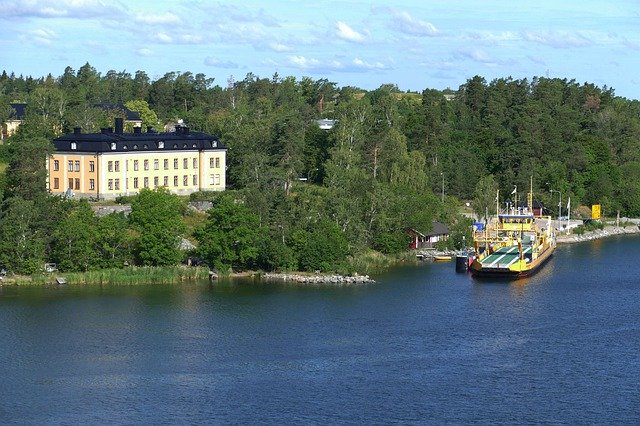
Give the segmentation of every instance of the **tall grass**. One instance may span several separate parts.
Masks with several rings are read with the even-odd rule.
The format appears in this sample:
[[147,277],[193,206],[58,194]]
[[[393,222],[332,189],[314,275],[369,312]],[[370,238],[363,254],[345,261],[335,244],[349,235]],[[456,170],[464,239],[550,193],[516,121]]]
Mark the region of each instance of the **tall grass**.
[[78,285],[96,284],[105,285],[129,285],[152,284],[173,284],[182,282],[209,279],[209,273],[208,268],[200,267],[168,266],[166,267],[129,267],[125,269],[108,269],[91,271],[48,274],[35,274],[31,276],[17,276],[11,280],[16,285],[31,285],[36,286],[40,285],[55,284],[58,277],[63,277],[69,285]]
[[349,258],[347,263],[340,272],[350,274],[356,273],[369,275],[382,272],[401,263],[416,262],[415,252],[405,252],[394,255],[387,255],[374,251],[368,251]]

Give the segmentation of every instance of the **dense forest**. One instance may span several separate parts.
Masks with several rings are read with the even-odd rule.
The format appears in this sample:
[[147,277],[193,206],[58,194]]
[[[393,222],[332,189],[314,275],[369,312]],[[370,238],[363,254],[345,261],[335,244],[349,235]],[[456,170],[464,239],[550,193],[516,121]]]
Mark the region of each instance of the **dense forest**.
[[[179,237],[186,237],[198,245],[196,254],[217,268],[280,270],[331,270],[364,252],[397,253],[407,249],[406,227],[429,231],[433,220],[444,221],[451,229],[450,245],[460,247],[470,223],[458,213],[463,202],[469,202],[480,217],[494,202],[497,189],[506,200],[515,185],[524,195],[533,179],[535,198],[557,216],[560,193],[578,214],[578,206],[601,202],[606,215],[640,216],[640,102],[615,96],[612,88],[557,78],[497,79],[489,82],[477,75],[454,90],[425,89],[422,93],[404,93],[391,83],[369,92],[355,87],[340,87],[325,79],[282,77],[261,78],[250,73],[241,81],[231,77],[221,85],[202,74],[172,71],[153,81],[145,72],[108,71],[104,76],[87,63],[77,71],[68,66],[60,77],[25,77],[3,72],[0,76],[0,122],[11,116],[10,102],[28,103],[26,122],[0,149],[5,170],[0,187],[3,201],[0,213],[0,262],[20,272],[34,272],[46,261],[56,262],[67,271],[120,266],[124,264],[165,265],[178,263],[183,255],[176,249]],[[215,202],[205,218],[186,208],[185,201],[162,191],[147,191],[131,199],[132,215],[95,218],[88,203],[46,196],[44,181],[46,174],[41,156],[52,150],[51,139],[78,126],[89,133],[111,125],[114,116],[98,106],[102,103],[121,103],[141,114],[145,125],[161,128],[165,123],[182,119],[192,129],[217,135],[228,148],[227,192],[220,194],[197,194],[191,197]],[[332,130],[321,130],[315,121],[322,118],[336,120]],[[152,209],[162,209],[169,223],[154,223]]]

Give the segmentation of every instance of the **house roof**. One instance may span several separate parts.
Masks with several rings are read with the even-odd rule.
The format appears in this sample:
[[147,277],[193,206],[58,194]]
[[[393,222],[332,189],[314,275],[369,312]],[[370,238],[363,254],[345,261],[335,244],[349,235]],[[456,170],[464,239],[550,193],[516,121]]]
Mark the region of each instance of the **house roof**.
[[104,129],[99,133],[82,133],[78,127],[72,133],[66,134],[53,140],[56,151],[61,152],[127,152],[148,151],[227,150],[216,136],[200,132],[191,132],[187,127],[182,127],[173,132],[166,132],[158,133],[150,129],[146,133],[137,130],[133,133],[115,132],[110,128]]
[[130,110],[122,104],[117,104],[106,102],[102,102],[94,105],[96,107],[105,110],[117,110],[122,112],[125,116],[125,120],[130,121],[141,121],[141,118],[139,112]]
[[416,234],[422,237],[428,237],[442,235],[448,235],[449,231],[447,226],[437,221],[432,221],[432,230],[429,232],[423,233],[412,228],[408,228],[407,230]]
[[449,230],[447,226],[439,222],[435,221],[432,222],[433,226],[431,231],[426,233],[425,235],[428,236],[447,235],[449,234]]

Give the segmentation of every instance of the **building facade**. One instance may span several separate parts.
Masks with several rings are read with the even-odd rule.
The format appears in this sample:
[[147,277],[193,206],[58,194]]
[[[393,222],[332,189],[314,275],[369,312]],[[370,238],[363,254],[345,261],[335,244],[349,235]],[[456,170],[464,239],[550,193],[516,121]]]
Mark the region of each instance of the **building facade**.
[[50,193],[95,199],[113,199],[119,196],[135,195],[142,189],[164,187],[174,194],[185,195],[199,191],[223,191],[226,186],[226,147],[214,136],[199,132],[192,132],[186,127],[177,127],[175,132],[159,133],[149,130],[143,133],[141,128],[134,128],[134,133],[123,133],[123,119],[116,119],[115,129],[104,129],[99,133],[82,133],[79,128],[54,140],[55,153],[47,160],[48,178],[47,184]]

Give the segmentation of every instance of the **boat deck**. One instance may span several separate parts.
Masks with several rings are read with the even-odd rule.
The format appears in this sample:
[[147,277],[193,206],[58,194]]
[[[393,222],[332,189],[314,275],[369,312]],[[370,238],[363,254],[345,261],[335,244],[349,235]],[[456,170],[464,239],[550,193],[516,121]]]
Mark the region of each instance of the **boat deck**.
[[[493,253],[482,260],[481,263],[483,267],[497,267],[506,268],[519,260],[519,251],[517,246],[501,247]],[[532,248],[531,246],[525,246],[523,249],[523,253],[525,257],[530,257]]]

